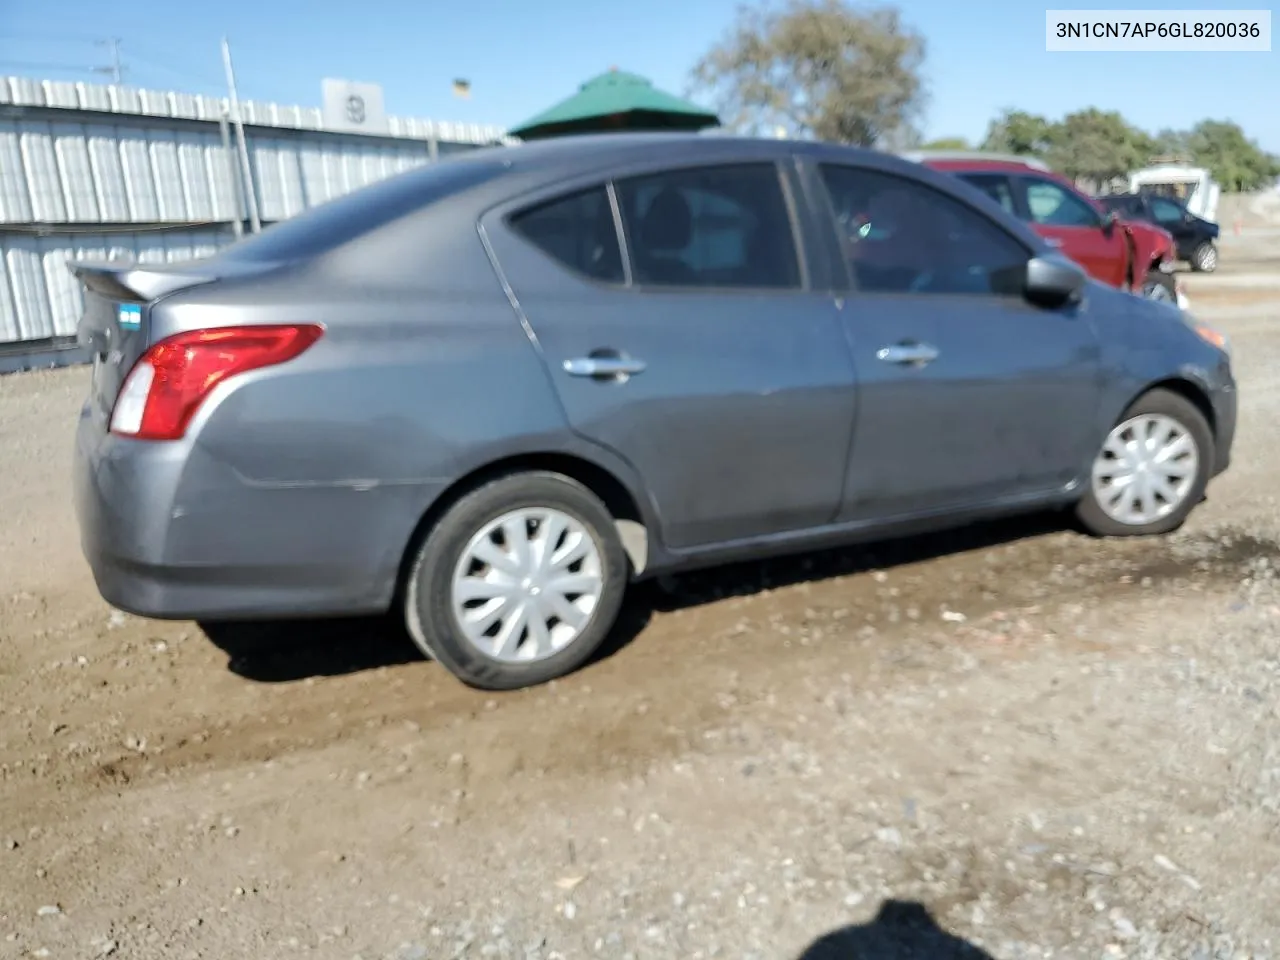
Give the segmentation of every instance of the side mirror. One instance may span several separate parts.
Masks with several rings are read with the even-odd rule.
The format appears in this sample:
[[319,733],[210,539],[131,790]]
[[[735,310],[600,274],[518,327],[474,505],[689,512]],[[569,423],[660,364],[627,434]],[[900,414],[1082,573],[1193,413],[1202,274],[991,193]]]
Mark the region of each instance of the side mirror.
[[1109,211],[1104,217],[1102,227],[1103,232],[1109,235],[1120,221],[1120,214],[1116,211]]
[[1056,307],[1075,302],[1081,298],[1086,282],[1086,274],[1078,265],[1063,257],[1046,255],[1031,258],[1026,264],[1023,291],[1029,301],[1043,306]]

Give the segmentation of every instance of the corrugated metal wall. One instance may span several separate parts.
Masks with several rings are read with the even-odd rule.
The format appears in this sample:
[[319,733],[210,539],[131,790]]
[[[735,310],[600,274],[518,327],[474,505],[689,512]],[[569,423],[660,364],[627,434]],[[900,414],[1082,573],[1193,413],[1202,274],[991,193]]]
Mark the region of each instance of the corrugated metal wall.
[[198,229],[48,237],[0,234],[0,253],[8,281],[0,290],[0,343],[38,340],[73,334],[81,307],[80,292],[67,266],[68,260],[133,258],[141,262],[173,262],[209,255],[235,237],[231,226],[221,225]]
[[[0,78],[0,246],[6,282],[0,288],[0,345],[73,335],[80,308],[79,292],[65,266],[68,259],[125,256],[170,261],[205,255],[234,238],[233,223],[247,219],[247,199],[238,153],[225,145],[220,121],[227,106],[221,99],[116,86]],[[252,189],[262,221],[276,221],[365,185],[442,156],[504,139],[498,128],[390,117],[390,137],[322,131],[320,110],[249,101],[241,104],[252,174]]]
[[[228,221],[245,216],[237,206],[237,155],[224,149],[216,124],[211,132],[141,128],[99,122],[60,123],[0,119],[0,223],[129,223]],[[260,213],[267,221],[287,218],[310,206],[430,160],[428,144],[422,141],[362,143],[359,137],[281,132],[279,136],[250,132],[248,143]]]

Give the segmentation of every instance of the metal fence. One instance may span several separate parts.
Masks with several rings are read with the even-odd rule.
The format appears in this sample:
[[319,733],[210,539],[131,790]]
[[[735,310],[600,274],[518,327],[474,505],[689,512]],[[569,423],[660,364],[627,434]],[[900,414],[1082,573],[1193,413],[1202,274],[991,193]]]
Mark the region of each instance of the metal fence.
[[78,286],[66,264],[71,260],[133,259],[145,263],[173,262],[209,255],[236,237],[232,226],[223,224],[198,228],[48,236],[0,235],[0,254],[3,258],[7,283],[0,290],[0,344],[41,343],[74,334],[82,303]]
[[389,117],[389,134],[375,136],[324,131],[321,110],[250,101],[240,103],[249,160],[246,172],[226,130],[227,103],[222,99],[117,86],[32,80],[0,77],[0,253],[4,266],[4,284],[0,286],[0,347],[55,341],[74,334],[81,298],[66,266],[69,259],[127,257],[147,262],[167,262],[205,255],[233,239],[254,208],[264,222],[277,221],[352,190],[451,153],[505,140],[500,128]]

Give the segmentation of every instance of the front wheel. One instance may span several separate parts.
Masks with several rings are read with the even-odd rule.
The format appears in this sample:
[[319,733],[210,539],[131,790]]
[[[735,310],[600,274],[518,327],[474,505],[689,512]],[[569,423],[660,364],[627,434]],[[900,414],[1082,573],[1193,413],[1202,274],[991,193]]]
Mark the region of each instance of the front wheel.
[[1144,282],[1142,293],[1145,298],[1176,305],[1178,301],[1175,276],[1163,272],[1154,267],[1148,274]]
[[1213,434],[1202,412],[1184,396],[1158,388],[1143,395],[1128,408],[1106,438],[1093,463],[1088,490],[1077,506],[1077,516],[1085,528],[1095,535],[1112,537],[1166,534],[1179,528],[1203,497],[1211,471],[1214,448]]
[[406,624],[411,637],[424,652],[465,683],[482,689],[510,690],[545,682],[570,672],[586,662],[606,638],[617,618],[627,583],[628,562],[612,517],[598,498],[576,481],[555,473],[537,471],[508,475],[482,485],[453,504],[421,543],[409,573],[405,595]]
[[1192,253],[1190,260],[1191,268],[1198,272],[1211,273],[1216,270],[1217,262],[1217,250],[1211,242],[1206,241],[1195,248]]

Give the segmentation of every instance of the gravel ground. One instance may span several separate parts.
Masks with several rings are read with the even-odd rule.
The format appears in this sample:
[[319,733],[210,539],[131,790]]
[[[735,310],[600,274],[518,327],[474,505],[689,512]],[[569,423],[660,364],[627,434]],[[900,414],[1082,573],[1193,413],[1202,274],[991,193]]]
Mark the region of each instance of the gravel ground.
[[1235,463],[1182,533],[1159,541],[1095,542],[1038,519],[971,528],[954,534],[707,573],[638,592],[615,650],[588,669],[549,686],[497,697],[467,690],[418,657],[400,631],[381,621],[277,626],[212,639],[251,653],[230,659],[193,624],[147,622],[110,611],[97,597],[77,549],[67,481],[71,429],[87,376],[82,369],[0,377],[0,826],[0,957],[257,958],[305,954],[325,958],[780,958],[1119,957],[1203,960],[1280,957],[1280,522],[1273,480],[1280,467],[1280,290],[1280,235],[1224,237],[1221,274],[1187,279],[1195,310],[1233,337],[1243,397]]

